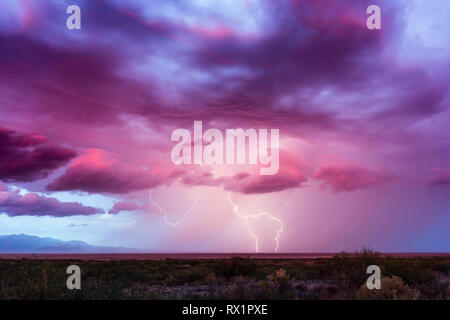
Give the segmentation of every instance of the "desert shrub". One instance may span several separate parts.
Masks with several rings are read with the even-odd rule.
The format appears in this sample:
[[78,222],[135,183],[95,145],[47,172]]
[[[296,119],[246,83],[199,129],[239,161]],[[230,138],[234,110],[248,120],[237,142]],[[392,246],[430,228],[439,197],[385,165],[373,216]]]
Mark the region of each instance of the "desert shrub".
[[240,276],[233,279],[233,283],[225,288],[224,289],[222,293],[222,297],[223,299],[234,300],[234,299],[239,300],[247,300],[251,299],[250,296],[251,290],[247,289],[250,285],[249,281],[244,278],[245,277]]
[[264,280],[254,281],[256,280],[249,280],[241,276],[234,279],[233,283],[223,290],[222,299],[255,300],[286,299],[293,299],[295,296],[291,280],[289,276],[284,269],[279,269],[270,275]]
[[381,289],[377,289],[369,290],[365,283],[361,286],[356,295],[356,299],[365,300],[418,300],[420,297],[420,293],[416,290],[403,283],[402,278],[395,276],[387,278],[382,278],[381,283]]
[[434,271],[435,272],[446,275],[450,274],[450,265],[449,260],[443,257],[432,257],[434,258],[420,259],[415,259],[416,262],[415,262],[418,267],[422,269],[430,269]]
[[432,269],[425,265],[421,265],[412,259],[400,259],[396,258],[386,257],[381,265],[383,273],[390,275],[395,275],[401,277],[403,281],[409,285],[414,285],[431,284],[437,282],[436,273]]
[[299,299],[310,300],[318,300],[341,299],[346,299],[347,295],[344,288],[338,288],[338,286],[334,284],[330,284],[322,281],[312,281],[308,284],[298,285],[295,288],[297,292]]
[[206,277],[212,272],[208,268],[201,266],[196,266],[196,267],[178,270],[171,272],[168,276],[167,280],[168,284],[173,285],[177,285],[189,283],[197,281],[202,281],[206,279]]
[[206,276],[204,280],[205,280],[206,284],[212,286],[217,285],[217,278],[214,272],[209,272]]
[[255,272],[257,265],[255,261],[248,258],[244,258],[237,257],[218,261],[210,266],[217,276],[221,276],[227,278],[239,276],[248,276]]
[[287,273],[285,269],[279,269],[269,276],[268,275],[268,279],[269,283],[273,284],[272,287],[275,287],[279,298],[284,299],[292,298],[294,293],[292,283],[290,277]]
[[266,300],[273,299],[275,290],[268,281],[261,281],[249,280],[241,276],[234,279],[233,278],[233,282],[222,290],[221,299],[236,300]]
[[382,274],[386,276],[399,276],[404,282],[406,284],[419,290],[423,299],[442,299],[443,291],[442,285],[438,282],[439,273],[434,271],[429,262],[423,260],[411,259],[402,259],[387,257],[382,263]]
[[353,253],[342,252],[334,255],[331,261],[331,268],[337,280],[342,280],[345,287],[352,289],[360,288],[361,283],[365,283],[367,277],[366,270],[369,265],[380,265],[382,260],[379,253],[364,247],[361,251]]
[[[449,277],[450,259],[446,257],[426,258],[406,258],[382,257],[368,249],[355,253],[341,253],[332,258],[314,259],[253,259],[245,258],[196,260],[188,259],[107,261],[55,260],[16,260],[0,259],[0,299],[167,299],[171,298],[214,299],[355,299],[401,298],[442,299],[450,299]],[[367,266],[372,264],[379,265],[384,279],[382,290],[365,290]],[[78,264],[82,271],[82,290],[67,290],[66,285],[66,267],[72,264]],[[390,286],[392,281],[391,290],[383,290]],[[401,287],[396,289],[394,283]]]
[[318,278],[322,278],[325,276],[330,276],[331,272],[329,265],[325,265],[320,263],[314,264],[310,264],[303,262],[295,262],[290,264],[285,267],[286,271],[294,278],[300,280],[305,280]]

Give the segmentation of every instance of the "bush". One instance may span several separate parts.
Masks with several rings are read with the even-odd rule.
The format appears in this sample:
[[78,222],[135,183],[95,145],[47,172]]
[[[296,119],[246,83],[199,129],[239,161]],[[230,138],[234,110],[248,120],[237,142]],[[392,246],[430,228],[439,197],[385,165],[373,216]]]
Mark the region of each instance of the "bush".
[[272,274],[273,275],[267,276],[268,280],[276,290],[278,294],[278,297],[282,299],[287,299],[292,298],[293,294],[293,290],[291,280],[289,276],[284,269],[280,269],[276,271]]
[[289,276],[284,269],[280,269],[268,276],[266,280],[261,280],[257,281],[253,280],[248,280],[241,276],[234,279],[233,283],[224,289],[222,298],[234,300],[260,300],[283,299],[291,299],[295,296],[290,277]]
[[206,279],[211,273],[209,269],[202,266],[196,266],[187,269],[183,269],[174,271],[170,273],[167,279],[167,283],[171,285],[177,285],[189,283],[198,281],[202,281]]
[[235,257],[230,259],[223,260],[219,260],[211,266],[211,267],[216,275],[228,278],[239,276],[247,276],[255,272],[257,265],[252,259],[246,258]]
[[334,272],[336,278],[343,281],[345,287],[356,291],[363,282],[364,284],[367,277],[366,270],[369,265],[380,265],[381,258],[379,253],[364,247],[361,251],[353,253],[342,252],[333,256],[331,263],[331,267]]
[[403,283],[402,278],[395,276],[388,278],[382,278],[381,283],[381,289],[377,289],[369,290],[365,284],[361,286],[356,295],[356,299],[365,300],[416,300],[420,299],[420,295],[418,291],[414,289]]

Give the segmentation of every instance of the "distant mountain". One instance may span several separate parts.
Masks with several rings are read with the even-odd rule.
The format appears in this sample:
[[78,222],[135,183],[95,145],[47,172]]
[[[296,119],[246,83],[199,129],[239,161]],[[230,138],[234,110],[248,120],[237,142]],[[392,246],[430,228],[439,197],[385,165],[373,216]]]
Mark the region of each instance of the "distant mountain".
[[134,249],[118,247],[94,246],[82,241],[64,241],[46,237],[44,238],[23,234],[15,234],[13,235],[6,235],[0,236],[0,253],[124,253],[137,252],[138,250]]

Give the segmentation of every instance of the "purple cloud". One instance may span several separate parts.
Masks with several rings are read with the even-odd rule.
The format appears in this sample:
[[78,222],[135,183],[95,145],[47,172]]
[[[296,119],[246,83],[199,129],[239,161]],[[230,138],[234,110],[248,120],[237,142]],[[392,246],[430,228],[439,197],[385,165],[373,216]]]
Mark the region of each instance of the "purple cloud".
[[123,211],[136,211],[141,210],[144,208],[143,206],[136,203],[128,202],[116,202],[113,207],[109,212],[109,213],[113,214],[117,214]]
[[24,134],[26,135],[16,133],[15,131],[0,127],[0,180],[7,181],[31,181],[44,178],[48,176],[50,172],[64,165],[76,156],[76,152],[70,149],[55,145],[45,144],[45,137],[36,133]]
[[434,186],[440,186],[449,185],[450,183],[450,168],[443,168],[437,167],[432,170],[432,173],[429,179],[429,185]]
[[312,179],[322,181],[321,190],[330,189],[336,192],[349,192],[361,189],[365,189],[370,187],[384,184],[389,182],[394,178],[390,173],[376,171],[362,167],[350,165],[321,165],[312,176]]
[[0,213],[6,213],[9,217],[22,216],[43,216],[62,217],[82,215],[93,215],[103,213],[103,210],[93,207],[83,205],[77,202],[61,202],[54,198],[37,195],[38,194],[28,193],[24,195],[20,195],[17,191],[9,191],[5,186],[0,184]]

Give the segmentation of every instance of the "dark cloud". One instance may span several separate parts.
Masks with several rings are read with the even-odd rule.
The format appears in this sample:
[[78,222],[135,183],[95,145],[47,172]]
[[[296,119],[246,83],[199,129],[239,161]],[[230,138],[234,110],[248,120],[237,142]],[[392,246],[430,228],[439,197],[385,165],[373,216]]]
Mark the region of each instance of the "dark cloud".
[[[365,15],[356,15],[364,10],[364,4],[353,2],[349,4],[334,1],[317,8],[309,3],[284,2],[282,6],[264,3],[269,16],[266,36],[250,39],[234,31],[225,37],[217,37],[214,32],[201,32],[180,22],[159,18],[144,18],[138,10],[132,14],[131,9],[104,1],[92,1],[84,4],[86,30],[80,38],[72,38],[68,32],[58,32],[49,27],[48,32],[66,41],[64,45],[56,41],[39,41],[37,35],[23,34],[0,35],[0,57],[5,63],[2,67],[3,80],[13,84],[5,89],[12,100],[24,100],[19,93],[28,92],[26,101],[33,104],[33,112],[39,111],[64,122],[105,126],[116,124],[122,114],[130,113],[148,118],[152,122],[178,126],[196,119],[207,121],[220,118],[223,122],[244,123],[269,123],[294,128],[301,124],[305,131],[313,128],[332,129],[336,126],[335,115],[312,109],[309,103],[296,103],[295,108],[280,109],[278,105],[282,96],[330,84],[348,87],[370,77],[372,64],[362,64],[367,60],[376,61],[373,56],[379,53],[368,49],[378,46],[385,36],[385,32],[369,33],[365,27]],[[187,87],[173,79],[176,91],[185,98],[177,105],[166,105],[168,91],[156,93],[158,81],[154,76],[142,78],[131,68],[151,58],[177,62],[186,74],[199,70],[214,81],[189,81]],[[224,67],[237,70],[229,75],[224,70],[222,60],[234,62]],[[320,19],[314,19],[314,15],[325,9],[327,13]],[[48,10],[57,11],[61,8],[49,6]],[[37,97],[40,103],[36,104],[33,97]],[[251,76],[241,76],[242,71]],[[125,45],[116,46],[119,41]]]
[[[5,112],[16,113],[19,104],[19,110],[29,117],[37,115],[42,121],[57,120],[66,123],[98,124],[105,126],[118,123],[117,115],[121,113],[114,109],[115,104],[123,101],[122,90],[129,88],[134,90],[137,97],[137,87],[119,79],[114,72],[121,58],[119,54],[101,54],[102,50],[92,50],[92,48],[76,47],[72,48],[55,46],[24,35],[19,36],[5,35],[0,34],[0,57],[5,63],[0,66],[0,90],[9,103],[3,107]],[[138,96],[143,96],[141,91]]]
[[[449,96],[449,85],[432,76],[426,65],[402,67],[398,57],[396,38],[404,33],[401,7],[389,1],[375,1],[383,6],[383,29],[374,31],[366,28],[366,8],[372,1],[295,0],[291,1],[262,1],[260,10],[264,11],[264,23],[258,22],[256,34],[250,34],[238,26],[229,24],[216,12],[220,27],[189,23],[179,15],[186,12],[197,20],[206,14],[193,4],[176,1],[157,2],[151,14],[135,3],[129,4],[107,1],[83,1],[83,33],[70,32],[55,25],[64,26],[65,15],[59,14],[65,3],[45,3],[45,10],[38,10],[41,16],[33,17],[40,29],[30,28],[15,32],[0,32],[0,86],[2,113],[9,122],[53,128],[53,133],[66,143],[73,143],[81,148],[101,148],[121,153],[137,154],[137,141],[143,141],[141,128],[169,136],[173,127],[190,128],[194,120],[202,120],[205,125],[217,128],[250,127],[279,127],[282,135],[308,139],[319,146],[324,136],[344,143],[366,139],[382,145],[408,140],[408,134],[418,130],[417,122],[441,113]],[[151,173],[140,168],[139,163],[148,161],[147,154],[139,153],[133,164],[100,156],[100,166],[87,156],[77,159],[62,176],[48,185],[48,190],[77,191],[122,194],[154,187],[180,178],[183,184],[221,186],[227,189],[245,193],[273,192],[301,186],[306,180],[304,173],[297,175],[284,171],[270,178],[252,175],[214,179],[210,173],[192,174],[177,172]],[[32,169],[32,164],[5,167],[0,163],[0,179],[31,181],[44,176],[59,165],[56,160],[44,162],[50,168]],[[31,156],[31,149],[37,149],[36,157],[64,158],[54,147],[39,144],[14,148]],[[316,173],[331,189],[342,190],[354,187],[337,186],[329,171]],[[127,145],[110,138],[113,129],[133,137]],[[355,181],[355,188],[372,182]],[[161,149],[169,149],[168,142]]]
[[70,149],[45,143],[45,138],[36,133],[24,134],[19,134],[12,130],[0,127],[0,179],[4,181],[31,181],[47,177],[52,171],[66,164],[76,156],[76,152]]
[[[82,37],[73,37],[66,30],[58,31],[48,23],[42,26],[57,39],[64,40],[64,45],[57,41],[44,41],[36,34],[0,34],[0,57],[5,63],[1,66],[3,80],[11,84],[5,90],[10,99],[17,101],[6,107],[12,112],[23,99],[34,106],[21,111],[43,112],[49,117],[62,122],[105,127],[119,124],[122,114],[131,114],[145,118],[153,124],[177,127],[190,125],[192,121],[201,119],[206,123],[220,119],[218,126],[244,126],[266,125],[282,127],[284,131],[310,135],[318,131],[357,131],[361,134],[368,125],[378,127],[376,117],[388,118],[415,115],[414,119],[438,110],[445,93],[423,76],[423,70],[412,71],[399,69],[383,56],[390,49],[388,45],[401,30],[399,6],[383,1],[383,29],[375,32],[367,30],[365,9],[371,1],[285,1],[260,3],[267,18],[260,35],[251,37],[230,26],[221,31],[195,28],[178,20],[156,15],[145,16],[138,6],[104,1],[90,1],[83,4],[85,29]],[[351,106],[341,106],[340,112],[331,111],[322,105],[314,104],[311,100],[331,87],[336,95],[360,92],[360,100],[364,99],[368,91],[377,92],[382,89],[378,83],[389,83],[389,87],[399,89],[398,94],[389,95],[390,105],[377,101],[384,109],[367,115],[367,119],[349,121],[344,111],[352,112]],[[208,81],[191,78],[187,81],[178,81],[175,74],[168,74],[163,63],[174,63],[183,74],[202,73]],[[202,12],[195,6],[168,1],[170,8],[202,16]],[[60,17],[61,5],[47,5],[45,20],[52,16]],[[147,66],[151,74],[135,74],[138,65]],[[170,88],[163,85],[158,75],[171,76]],[[146,65],[152,58],[161,61],[161,65]],[[174,91],[180,98],[168,103]],[[25,90],[28,98],[21,98]],[[156,3],[156,8],[166,4]],[[408,86],[402,85],[406,78]]]

